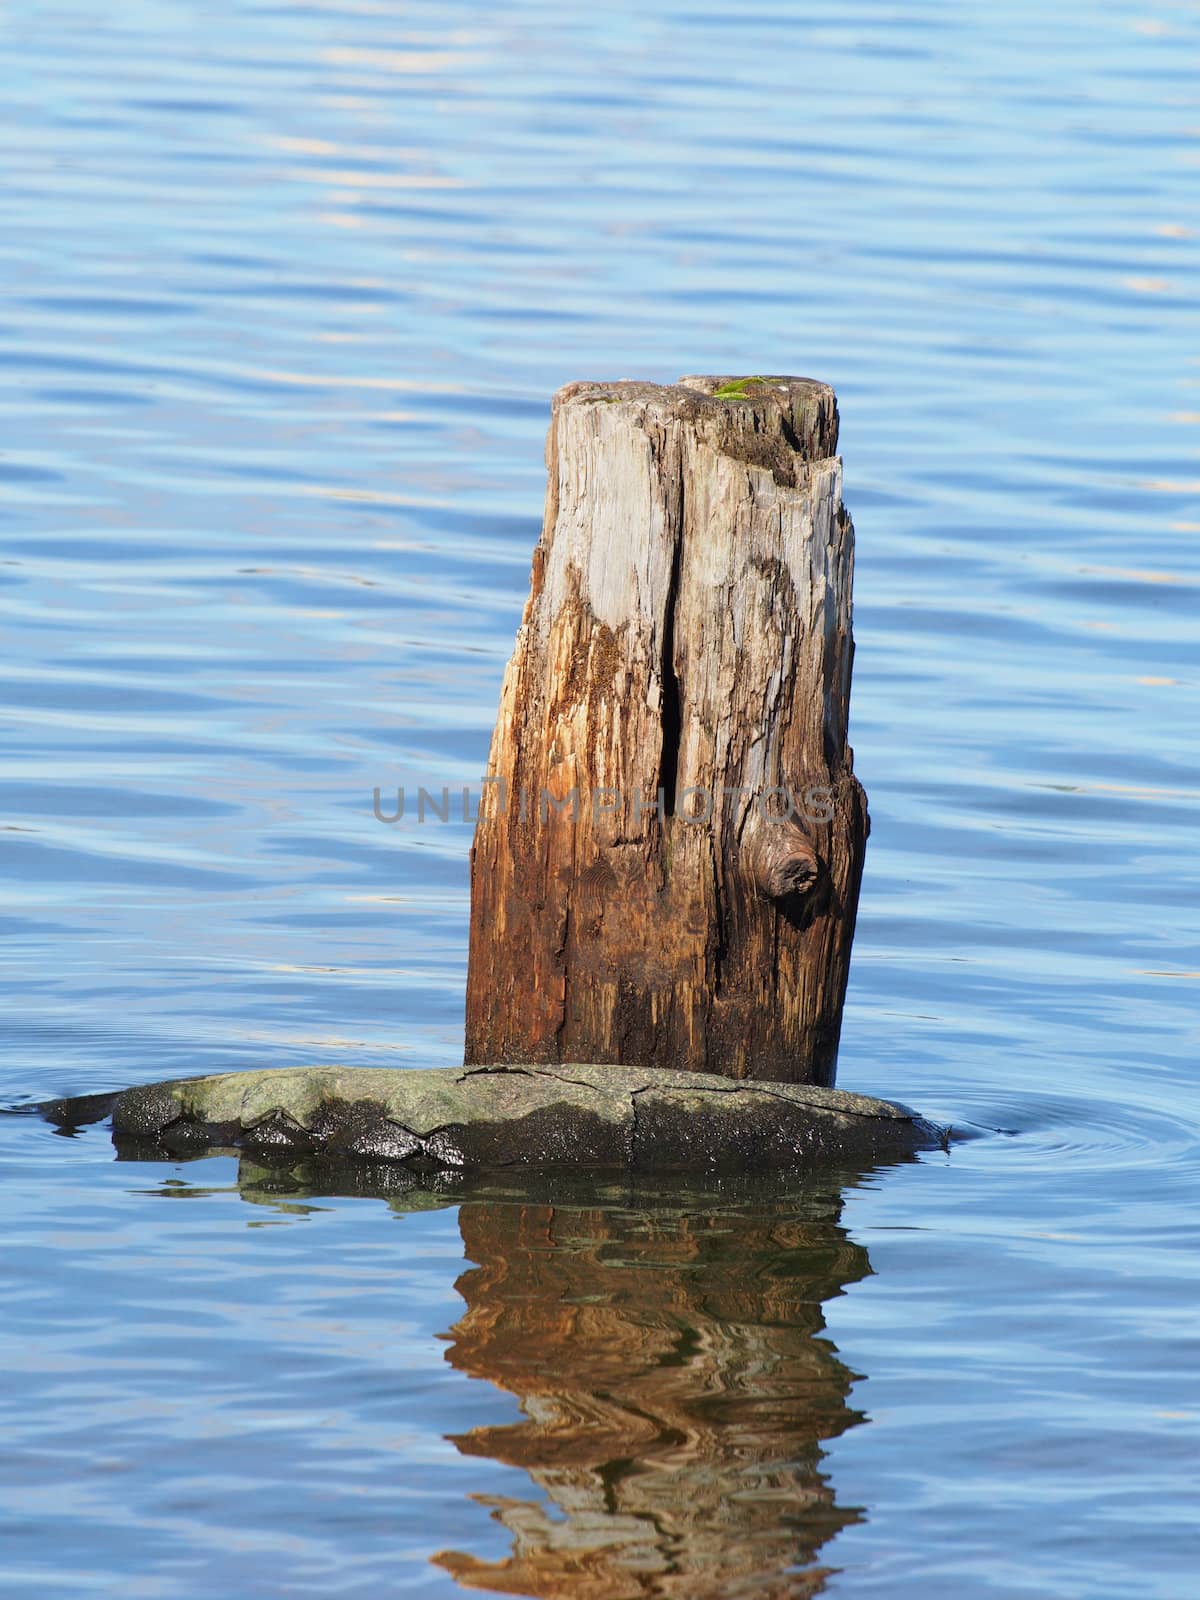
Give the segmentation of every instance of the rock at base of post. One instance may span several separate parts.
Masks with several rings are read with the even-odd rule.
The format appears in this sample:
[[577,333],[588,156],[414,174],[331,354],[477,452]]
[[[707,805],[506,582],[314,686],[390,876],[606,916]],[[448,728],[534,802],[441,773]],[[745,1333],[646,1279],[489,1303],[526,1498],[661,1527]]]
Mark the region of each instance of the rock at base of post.
[[785,1171],[834,1160],[874,1161],[944,1144],[945,1133],[901,1105],[839,1090],[781,1083],[737,1082],[684,1072],[589,1064],[403,1070],[320,1067],[241,1072],[148,1085],[113,1095],[54,1101],[37,1108],[46,1119],[66,1128],[110,1117],[117,1147],[152,1159],[233,1148],[256,1154],[397,1163],[416,1175],[469,1170]]

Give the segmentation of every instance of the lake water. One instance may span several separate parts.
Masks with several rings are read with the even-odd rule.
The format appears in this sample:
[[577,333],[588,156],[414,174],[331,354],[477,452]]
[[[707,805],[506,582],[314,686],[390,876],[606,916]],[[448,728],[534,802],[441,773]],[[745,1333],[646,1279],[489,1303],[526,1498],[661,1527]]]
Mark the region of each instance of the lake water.
[[978,1137],[908,1164],[766,1191],[483,1186],[440,1202],[217,1158],[166,1165],[117,1162],[103,1127],[67,1139],[28,1117],[1,1121],[0,1591],[18,1596],[441,1596],[476,1591],[621,1600],[628,1596],[1191,1597],[1200,1567],[1200,1107],[1197,1090],[1200,533],[1200,7],[1184,0],[808,5],[398,3],[44,4],[13,12],[4,35],[0,512],[3,1105],[250,1065],[445,1065],[461,1060],[469,828],[376,822],[373,787],[478,781],[540,525],[549,394],[569,379],[778,370],[834,383],[858,550],[852,743],[874,817],[838,1075],[843,1087],[897,1097]]

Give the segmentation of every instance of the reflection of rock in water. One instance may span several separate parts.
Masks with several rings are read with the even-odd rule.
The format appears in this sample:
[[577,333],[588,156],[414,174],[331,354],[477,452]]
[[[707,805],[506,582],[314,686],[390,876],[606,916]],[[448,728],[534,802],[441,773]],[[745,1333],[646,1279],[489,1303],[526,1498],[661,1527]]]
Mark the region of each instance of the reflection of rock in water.
[[468,1305],[447,1355],[454,1365],[516,1394],[527,1419],[509,1427],[479,1428],[454,1440],[460,1450],[524,1468],[552,1501],[487,1500],[513,1537],[512,1556],[496,1564],[448,1551],[435,1558],[466,1587],[567,1600],[626,1600],[626,1596],[795,1598],[819,1591],[824,1573],[811,1565],[820,1547],[858,1514],[838,1508],[820,1468],[821,1443],[860,1419],[846,1404],[852,1376],[824,1338],[821,1302],[869,1271],[867,1256],[836,1226],[837,1199],[781,1202],[687,1210],[571,1207],[469,1202],[459,1212],[467,1256],[479,1264],[457,1283]]

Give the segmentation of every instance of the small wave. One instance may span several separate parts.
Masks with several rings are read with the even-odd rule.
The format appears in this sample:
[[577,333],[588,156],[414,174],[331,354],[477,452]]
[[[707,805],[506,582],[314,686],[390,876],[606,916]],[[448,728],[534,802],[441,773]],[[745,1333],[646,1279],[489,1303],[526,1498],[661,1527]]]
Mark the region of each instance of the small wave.
[[966,1159],[998,1159],[1015,1173],[1067,1168],[1073,1173],[1112,1173],[1147,1167],[1173,1168],[1186,1173],[1200,1172],[1200,1115],[1157,1106],[1068,1094],[1022,1094],[1019,1100],[998,1098],[993,1092],[965,1093],[956,1087],[953,1106],[933,1107],[934,1120],[951,1129],[951,1143],[957,1157],[961,1144],[973,1146]]

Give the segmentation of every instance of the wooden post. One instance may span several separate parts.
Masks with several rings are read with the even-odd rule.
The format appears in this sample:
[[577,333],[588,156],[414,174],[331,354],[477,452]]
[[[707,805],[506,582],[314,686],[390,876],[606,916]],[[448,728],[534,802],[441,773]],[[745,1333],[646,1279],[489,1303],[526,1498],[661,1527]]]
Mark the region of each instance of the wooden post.
[[[555,396],[547,453],[550,475],[544,531],[534,554],[531,592],[504,684],[474,844],[465,1067],[398,1072],[334,1065],[223,1074],[23,1107],[67,1128],[111,1117],[118,1148],[141,1157],[237,1147],[263,1159],[391,1163],[418,1182],[488,1168],[754,1171],[806,1167],[821,1159],[873,1161],[948,1142],[952,1135],[899,1106],[832,1089],[868,818],[846,739],[851,663],[852,525],[841,504],[835,395],[827,386],[802,378],[687,378],[674,386],[573,384]],[[773,1084],[701,1082],[696,1072]]]
[[555,395],[547,447],[549,478],[544,530],[534,554],[530,596],[504,682],[473,850],[466,1062],[622,1063],[818,1085],[832,1085],[868,820],[846,737],[851,667],[852,524],[842,505],[836,400],[829,386],[802,378],[687,378],[671,385],[573,383]]

